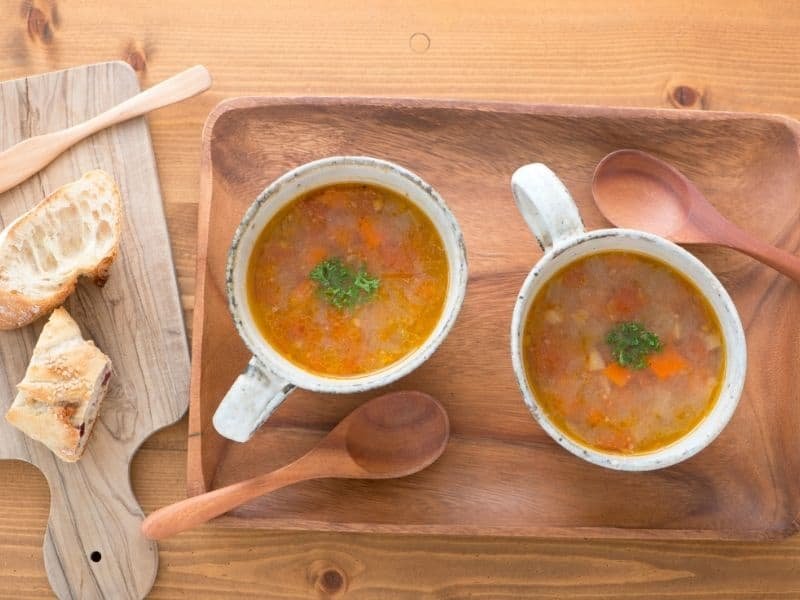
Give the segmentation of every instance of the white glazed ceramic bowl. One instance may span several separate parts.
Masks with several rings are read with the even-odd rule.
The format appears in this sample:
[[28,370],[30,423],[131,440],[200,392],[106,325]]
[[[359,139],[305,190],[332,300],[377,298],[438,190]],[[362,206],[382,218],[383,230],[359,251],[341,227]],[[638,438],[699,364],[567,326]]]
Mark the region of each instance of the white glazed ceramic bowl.
[[[308,163],[289,171],[269,185],[258,197],[245,214],[235,234],[228,256],[226,282],[229,305],[237,330],[254,357],[245,371],[224,398],[214,417],[214,425],[221,434],[237,441],[245,441],[295,387],[321,392],[340,393],[360,392],[387,385],[413,371],[431,356],[452,328],[464,299],[467,281],[466,253],[462,235],[455,218],[437,192],[428,184],[411,172],[390,162],[368,157],[337,156]],[[405,197],[422,210],[431,220],[443,242],[448,261],[449,272],[448,287],[442,314],[432,333],[420,347],[405,357],[383,369],[359,376],[333,377],[310,372],[291,362],[271,347],[259,332],[248,305],[246,289],[246,272],[254,244],[267,223],[284,207],[304,193],[329,184],[350,182],[374,184],[389,189]],[[259,395],[272,398],[269,402],[259,402],[253,398]]]
[[[742,324],[731,298],[713,273],[693,255],[666,239],[641,231],[625,229],[607,229],[585,232],[576,207],[565,187],[551,171],[541,164],[532,164],[520,168],[512,177],[512,190],[520,211],[542,246],[545,253],[526,278],[516,301],[511,326],[511,348],[513,365],[524,400],[534,418],[553,439],[573,454],[590,462],[607,468],[629,471],[643,471],[667,467],[689,458],[710,444],[722,431],[734,413],[743,388],[746,369],[746,345]],[[726,360],[722,386],[716,403],[707,416],[688,434],[661,449],[644,454],[624,455],[604,452],[582,445],[566,435],[550,419],[540,405],[529,382],[522,355],[522,340],[529,310],[540,289],[552,276],[569,264],[587,255],[614,250],[634,252],[651,257],[669,265],[693,283],[709,302],[720,323]]]

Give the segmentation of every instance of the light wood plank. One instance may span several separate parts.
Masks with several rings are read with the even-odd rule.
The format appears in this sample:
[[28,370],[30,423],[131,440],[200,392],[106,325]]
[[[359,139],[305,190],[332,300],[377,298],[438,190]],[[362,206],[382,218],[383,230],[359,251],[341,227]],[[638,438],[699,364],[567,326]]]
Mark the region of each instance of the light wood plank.
[[[712,109],[778,112],[800,117],[800,6],[792,0],[691,3],[687,1],[501,0],[375,2],[315,0],[299,3],[246,0],[233,4],[204,0],[106,2],[51,0],[4,0],[0,5],[0,80],[120,57],[145,68],[138,74],[145,87],[197,62],[208,66],[216,80],[212,92],[182,105],[161,110],[149,118],[184,306],[190,308],[194,287],[193,254],[195,231],[191,216],[197,205],[201,126],[210,109],[223,98],[249,94],[316,94],[424,96],[553,103],[587,103],[673,107],[675,89],[689,86],[703,100],[687,103]],[[768,544],[549,542],[535,541],[226,531],[208,527],[161,544],[161,570],[153,598],[315,597],[317,580],[330,564],[344,572],[352,598],[478,597],[585,598],[800,598],[800,538]],[[48,492],[44,478],[31,466],[7,460],[0,469],[0,598],[51,598],[41,556],[41,541],[47,516]],[[184,497],[186,430],[185,421],[150,438],[132,463],[133,488],[146,512]],[[412,51],[409,38],[418,31],[430,37],[430,47],[424,54]],[[188,205],[177,221],[172,218],[177,205]]]

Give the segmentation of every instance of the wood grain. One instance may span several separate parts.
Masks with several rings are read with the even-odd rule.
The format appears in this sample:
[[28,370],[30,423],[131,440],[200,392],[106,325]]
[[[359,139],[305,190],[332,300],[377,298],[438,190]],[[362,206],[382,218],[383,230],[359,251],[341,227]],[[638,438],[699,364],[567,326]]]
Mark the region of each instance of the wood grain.
[[[800,116],[800,36],[800,7],[792,0],[709,1],[700,10],[688,1],[500,0],[493,2],[370,2],[311,0],[307,2],[240,0],[235,6],[210,0],[177,0],[168,3],[43,0],[0,0],[0,80],[119,57],[135,66],[143,88],[195,63],[205,64],[216,78],[213,89],[192,102],[148,116],[187,325],[193,307],[200,134],[207,114],[221,99],[241,95],[384,95],[756,111]],[[161,544],[161,567],[152,598],[317,597],[346,588],[352,598],[448,598],[473,596],[499,598],[668,598],[739,599],[800,597],[800,536],[777,543],[546,541],[542,540],[266,532],[222,529],[211,526]],[[51,598],[41,559],[41,541],[47,518],[48,494],[45,480],[28,464],[6,460],[0,470],[0,598]],[[146,512],[185,497],[186,420],[148,439],[134,459],[131,474],[134,489]],[[322,587],[323,575],[334,571],[344,576],[342,586]],[[753,207],[769,201],[758,194]],[[777,329],[796,326],[782,319]]]
[[[666,159],[685,171],[727,217],[757,231],[760,237],[796,251],[800,240],[796,191],[800,186],[797,122],[744,114],[666,112],[653,110],[552,107],[393,100],[243,98],[222,103],[210,116],[204,134],[198,273],[188,474],[190,490],[213,489],[253,476],[309,449],[309,443],[367,397],[295,392],[247,444],[232,443],[220,437],[209,423],[223,395],[250,357],[234,329],[225,298],[225,263],[232,234],[242,215],[263,188],[289,168],[331,155],[367,155],[387,159],[411,169],[437,189],[461,223],[470,263],[470,281],[464,307],[450,335],[427,363],[391,387],[424,390],[442,400],[451,416],[453,437],[446,454],[431,469],[397,482],[318,481],[285,489],[237,508],[225,522],[243,527],[583,537],[773,538],[795,533],[800,506],[800,451],[790,449],[800,422],[800,411],[792,400],[795,383],[786,361],[800,350],[800,332],[787,329],[782,336],[770,335],[776,318],[796,319],[789,307],[800,304],[800,291],[768,267],[720,248],[697,251],[723,280],[739,310],[749,339],[749,374],[738,413],[717,441],[697,456],[677,466],[650,473],[609,472],[567,454],[535,424],[521,400],[511,368],[508,335],[511,311],[522,281],[541,253],[510,198],[510,175],[521,165],[538,160],[550,166],[570,188],[588,229],[608,226],[589,195],[594,167],[610,150],[635,147]],[[760,228],[752,224],[752,197],[758,192],[770,197]],[[782,365],[782,377],[765,380],[758,375],[771,365]]]
[[438,401],[423,392],[406,390],[375,397],[358,406],[307,452],[294,461],[278,468],[184,500],[157,510],[145,519],[141,529],[149,539],[160,540],[199,526],[255,499],[287,486],[310,480],[332,479],[380,480],[404,478],[428,467],[439,458],[447,446],[449,435],[449,423],[447,413]]
[[[143,439],[182,416],[187,404],[188,351],[147,125],[140,119],[109,129],[75,146],[27,182],[0,195],[0,218],[4,226],[40,201],[45,194],[93,169],[101,168],[112,174],[119,186],[126,215],[118,258],[111,267],[109,282],[102,289],[83,281],[65,304],[85,334],[110,357],[115,371],[84,457],[76,464],[64,464],[46,449],[0,419],[0,458],[25,460],[39,467],[49,483],[51,498],[50,516],[44,543],[44,560],[50,583],[60,598],[141,598],[148,592],[157,573],[157,546],[143,537],[139,530],[143,516],[129,485],[129,463]],[[6,82],[0,85],[0,148],[6,148],[28,137],[75,125],[139,92],[134,71],[121,61]],[[0,334],[0,413],[4,414],[15,395],[15,386],[22,378],[43,322]]]

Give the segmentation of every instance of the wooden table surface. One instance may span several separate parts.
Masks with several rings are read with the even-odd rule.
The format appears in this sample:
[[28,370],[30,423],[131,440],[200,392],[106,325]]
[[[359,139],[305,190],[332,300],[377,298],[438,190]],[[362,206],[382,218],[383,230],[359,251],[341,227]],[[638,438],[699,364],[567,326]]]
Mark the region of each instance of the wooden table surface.
[[[800,4],[795,1],[717,0],[701,3],[678,0],[601,1],[597,0],[470,0],[340,1],[184,0],[108,2],[100,0],[0,0],[0,80],[111,59],[126,60],[138,71],[143,88],[197,62],[208,66],[215,79],[213,90],[199,98],[155,113],[149,118],[187,323],[192,319],[200,131],[208,111],[222,99],[241,95],[352,95],[409,96],[768,112],[800,117]],[[800,598],[800,536],[771,543],[654,542],[425,537],[228,530],[208,526],[161,543],[161,567],[152,598],[329,597],[375,598],[468,597],[507,598]],[[33,466],[0,461],[0,598],[46,598],[52,596],[43,568],[41,545],[49,504],[47,483]],[[186,419],[148,439],[134,461],[131,474],[134,489],[146,512],[185,496]]]

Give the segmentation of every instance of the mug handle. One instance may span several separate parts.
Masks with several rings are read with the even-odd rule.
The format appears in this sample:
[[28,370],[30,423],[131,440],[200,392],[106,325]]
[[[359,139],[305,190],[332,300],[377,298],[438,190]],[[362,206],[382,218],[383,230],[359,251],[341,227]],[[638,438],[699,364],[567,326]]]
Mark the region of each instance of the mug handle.
[[271,371],[255,357],[251,357],[247,366],[235,381],[222,400],[215,413],[212,420],[214,427],[222,436],[237,442],[246,442],[295,388],[296,386]]
[[577,208],[569,192],[561,180],[546,166],[540,163],[533,163],[521,167],[514,172],[511,179],[512,192],[518,209],[537,239],[542,250],[547,251],[560,241],[586,233],[585,229]]

